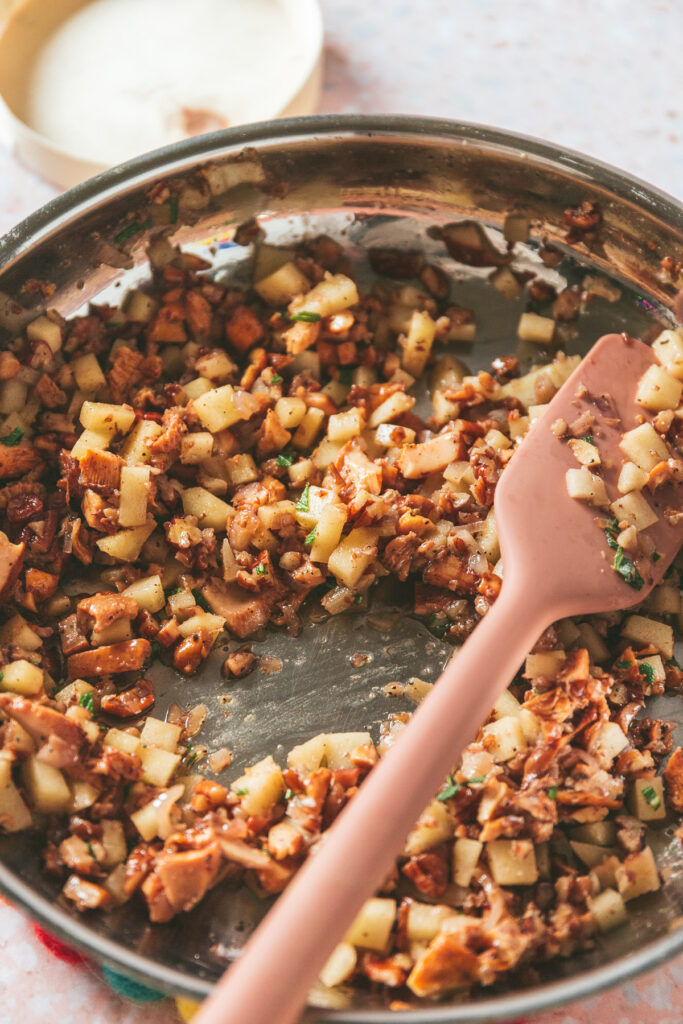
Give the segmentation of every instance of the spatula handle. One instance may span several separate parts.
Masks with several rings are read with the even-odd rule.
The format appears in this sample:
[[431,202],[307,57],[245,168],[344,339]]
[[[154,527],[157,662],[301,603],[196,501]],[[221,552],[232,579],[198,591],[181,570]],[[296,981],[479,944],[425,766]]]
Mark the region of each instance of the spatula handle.
[[493,703],[515,675],[528,651],[554,616],[548,602],[525,581],[524,588],[508,578],[496,602],[454,658],[386,757],[376,766],[309,859],[248,942],[241,957],[231,966],[195,1019],[195,1024],[295,1024],[310,990],[333,948],[344,936],[363,902],[381,885],[393,857],[402,849],[407,835],[489,713]]

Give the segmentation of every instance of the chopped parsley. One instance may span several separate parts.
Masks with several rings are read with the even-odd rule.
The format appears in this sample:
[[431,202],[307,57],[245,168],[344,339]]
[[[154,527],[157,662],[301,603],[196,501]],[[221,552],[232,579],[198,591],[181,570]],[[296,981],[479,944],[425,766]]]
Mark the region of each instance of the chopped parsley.
[[596,443],[592,435],[588,434],[583,436],[579,439],[590,444],[594,446],[596,445]]
[[169,223],[174,224],[177,222],[178,218],[179,209],[177,200],[174,198],[169,199]]
[[437,801],[444,802],[450,799],[458,793],[461,788],[461,785],[455,781],[453,775],[449,775],[447,779],[447,785],[441,790],[437,796]]
[[281,375],[278,374],[274,374],[271,378],[271,383],[274,383],[273,384],[282,382],[283,379]]
[[294,456],[290,454],[284,454],[282,453],[277,456],[276,461],[279,466],[285,468],[291,467],[294,461]]
[[643,589],[644,581],[632,559],[627,556],[618,542],[619,530],[619,525],[616,517],[612,516],[607,520],[604,530],[608,546],[616,552],[612,567],[616,573],[622,577],[628,585],[637,590]]
[[624,660],[616,662],[615,667],[618,669],[629,669],[633,665],[633,661]]
[[0,439],[0,442],[4,445],[10,447],[16,446],[20,443],[24,436],[24,430],[19,427],[15,427],[10,433]]
[[659,552],[655,551],[652,556],[652,560],[654,564],[655,563],[657,562],[661,559],[662,555]]
[[239,796],[243,796],[248,794],[249,792],[248,788],[241,788],[235,790],[235,794]]
[[450,627],[450,622],[447,620],[441,620],[437,618],[436,613],[432,613],[428,622],[428,625],[432,632],[439,638],[443,638]]
[[186,752],[183,758],[183,762],[186,767],[193,767],[200,758],[200,753],[194,748],[193,744],[189,743],[188,742]]
[[310,498],[310,483],[306,482],[302,492],[295,506],[296,511],[301,512],[309,512]]
[[641,793],[650,806],[655,810],[658,810],[661,806],[661,801],[654,788],[650,785],[649,785],[641,789]]
[[87,841],[86,845],[87,845],[88,852],[94,861],[95,860],[97,859],[94,850],[90,841]]
[[161,656],[162,650],[162,646],[160,642],[152,639],[151,644],[151,654],[152,658],[157,658]]
[[363,598],[361,594],[355,594],[353,599],[355,604],[358,605],[362,603]]
[[294,797],[294,793],[292,789],[287,789],[284,794],[284,799],[287,801],[293,798]]
[[82,694],[79,699],[79,705],[89,710],[91,714],[94,712],[94,698],[92,690]]
[[322,318],[320,314],[312,311],[302,310],[297,313],[292,314],[288,314],[290,321],[309,323],[318,323]]
[[206,600],[198,589],[193,589],[192,594],[194,598],[197,605],[202,608],[203,611],[208,612],[210,611],[210,607]]
[[554,785],[549,788],[548,792],[548,796],[551,800],[555,801],[557,797],[558,787]]
[[4,679],[4,672],[1,672],[0,670],[0,681],[1,683]]
[[133,222],[125,227],[114,236],[114,242],[118,245],[124,242],[151,226],[151,221],[148,217],[144,222]]
[[181,593],[181,587],[177,587],[172,590],[166,592],[166,596],[167,600],[170,596],[178,595],[177,594]]
[[130,797],[132,788],[132,782],[127,782],[123,787],[123,799],[126,803]]
[[306,547],[310,547],[315,542],[316,536],[317,527],[314,527],[305,538],[304,543]]
[[339,374],[338,378],[341,383],[349,387],[352,383],[352,368],[349,366],[344,366],[339,369]]
[[635,564],[629,557],[625,555],[622,548],[618,545],[613,564],[613,568],[625,581],[628,585],[637,590],[641,590],[644,585],[644,581]]
[[646,679],[648,685],[652,687],[655,681],[655,675],[653,666],[648,663],[642,663],[638,666],[640,675]]
[[255,575],[260,576],[267,574],[267,566],[262,563],[256,566]]
[[468,786],[483,784],[486,780],[486,776],[484,774],[479,776],[472,777],[465,781]]

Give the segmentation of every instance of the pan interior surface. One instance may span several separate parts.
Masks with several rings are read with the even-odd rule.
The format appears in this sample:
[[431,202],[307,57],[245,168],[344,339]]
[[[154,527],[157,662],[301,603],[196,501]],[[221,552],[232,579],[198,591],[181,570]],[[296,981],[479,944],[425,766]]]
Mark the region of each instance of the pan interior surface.
[[[683,261],[683,210],[673,201],[611,170],[540,144],[471,126],[406,119],[337,119],[298,120],[222,133],[151,155],[81,186],[20,226],[0,244],[0,292],[24,302],[20,286],[30,278],[48,280],[57,287],[48,304],[66,316],[82,311],[89,301],[116,303],[148,273],[145,251],[150,235],[163,231],[176,243],[211,260],[219,280],[249,281],[255,246],[235,244],[234,228],[256,217],[265,243],[283,247],[324,233],[345,245],[360,279],[370,280],[368,248],[421,250],[452,278],[452,302],[476,311],[477,340],[450,348],[474,372],[488,367],[495,356],[517,353],[524,366],[547,360],[548,351],[518,342],[516,329],[526,298],[506,299],[489,284],[490,270],[454,262],[428,228],[462,219],[478,220],[502,248],[502,224],[508,211],[526,214],[532,227],[529,242],[516,244],[514,266],[562,287],[597,276],[609,286],[593,299],[566,338],[565,351],[584,353],[602,333],[625,331],[645,339],[670,322],[676,284],[662,272],[661,258]],[[378,590],[368,609],[329,618],[311,606],[299,637],[270,629],[252,645],[262,670],[227,684],[219,668],[235,641],[223,640],[196,676],[189,679],[157,663],[149,674],[158,695],[154,715],[161,718],[172,702],[188,708],[203,701],[209,715],[197,740],[209,748],[228,747],[235,759],[219,780],[234,779],[245,766],[270,753],[282,763],[290,747],[319,732],[370,728],[373,738],[389,715],[413,708],[405,698],[388,696],[386,684],[415,676],[434,682],[454,650],[408,614],[409,594],[397,585]],[[40,837],[33,833],[0,838],[0,885],[9,897],[70,940],[148,984],[195,998],[205,995],[268,907],[247,890],[219,886],[195,910],[163,926],[152,925],[136,900],[104,916],[85,918],[57,903],[58,886],[41,871]],[[550,962],[522,986],[419,1007],[397,1017],[415,1022],[500,1020],[594,992],[683,949],[683,868],[673,823],[650,830],[664,881],[662,889],[631,904],[630,925],[599,939],[591,952]],[[315,1010],[315,1018],[379,1022],[397,1019],[382,996],[364,992]],[[586,200],[599,203],[605,227],[596,243],[568,239],[563,211]],[[683,713],[675,696],[652,700],[648,713],[677,722],[674,742],[683,743]],[[169,184],[178,199],[177,222],[162,223],[157,198]],[[546,267],[538,254],[541,243],[550,242],[563,257],[556,267]],[[27,307],[27,319],[41,308]]]

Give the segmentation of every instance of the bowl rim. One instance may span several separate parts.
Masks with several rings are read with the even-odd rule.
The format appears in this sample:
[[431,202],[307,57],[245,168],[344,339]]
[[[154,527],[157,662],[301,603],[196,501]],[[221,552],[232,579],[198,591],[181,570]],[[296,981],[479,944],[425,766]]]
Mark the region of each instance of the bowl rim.
[[[576,151],[530,136],[472,122],[407,115],[332,114],[300,117],[261,122],[223,130],[169,145],[107,170],[57,196],[17,224],[0,238],[0,266],[7,269],[56,231],[104,201],[164,170],[170,175],[199,160],[205,161],[263,143],[327,138],[393,136],[413,139],[417,143],[429,137],[485,146],[532,157],[538,163],[553,166],[639,206],[683,232],[683,203],[664,191],[610,165]],[[579,975],[524,990],[462,1004],[427,1006],[397,1014],[387,1010],[311,1010],[309,1019],[345,1021],[349,1024],[388,1024],[399,1019],[407,1024],[484,1024],[538,1012],[586,998],[658,966],[683,951],[683,926],[612,962],[583,971]],[[213,983],[150,960],[92,929],[34,890],[0,860],[0,890],[10,901],[61,938],[104,963],[149,986],[156,986],[170,993],[200,1000],[209,994]]]

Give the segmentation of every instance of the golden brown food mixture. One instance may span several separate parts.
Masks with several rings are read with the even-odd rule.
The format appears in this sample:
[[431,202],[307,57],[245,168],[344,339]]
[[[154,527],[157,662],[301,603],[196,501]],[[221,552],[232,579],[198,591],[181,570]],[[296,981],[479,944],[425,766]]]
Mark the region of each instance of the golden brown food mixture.
[[[497,480],[530,426],[579,360],[562,355],[522,376],[516,358],[496,358],[490,371],[469,376],[458,359],[438,352],[444,343],[474,341],[474,313],[451,304],[446,275],[412,254],[373,253],[372,267],[397,279],[417,275],[418,284],[377,283],[360,296],[340,245],[324,236],[285,254],[264,246],[258,253],[253,288],[241,291],[213,279],[209,263],[160,239],[150,245],[153,281],[127,296],[122,309],[99,305],[66,322],[53,311],[37,318],[0,358],[0,585],[4,620],[0,630],[0,821],[8,832],[38,826],[45,833],[45,869],[61,881],[63,897],[83,912],[143,899],[155,923],[192,909],[217,882],[245,883],[261,895],[280,892],[403,726],[407,715],[392,716],[376,746],[368,733],[322,733],[292,750],[285,768],[266,757],[228,787],[191,771],[205,708],[173,709],[165,721],[148,715],[156,696],[144,673],[155,658],[188,675],[196,671],[223,632],[244,641],[269,623],[296,633],[303,602],[318,602],[332,616],[363,602],[377,578],[390,575],[414,585],[414,610],[439,635],[462,641],[498,596],[503,574],[492,507]],[[683,755],[677,750],[659,773],[672,745],[669,724],[637,716],[650,695],[682,688],[683,676],[673,657],[674,627],[681,622],[679,575],[675,567],[638,612],[562,621],[546,631],[520,674],[419,821],[381,892],[367,904],[320,977],[328,988],[359,981],[389,988],[392,1000],[439,995],[590,946],[596,935],[626,921],[626,902],[661,885],[647,836],[670,812],[683,812]],[[683,378],[683,334],[667,331],[660,344],[671,402],[652,428],[674,459],[680,455],[683,425],[676,382]],[[554,315],[523,314],[519,337],[546,345],[560,323],[579,316],[582,299],[574,288],[553,297],[547,286],[531,282]],[[428,421],[415,414],[411,386],[428,371],[434,411]],[[482,244],[479,228],[460,224],[445,240],[461,256]],[[248,674],[256,659],[246,642],[224,664],[227,678]],[[502,264],[492,282],[505,296],[516,297],[524,285]],[[232,758],[226,748],[212,753],[208,766],[220,772]],[[583,424],[565,426],[584,442],[579,460],[590,474]],[[413,678],[404,691],[417,702],[430,686]],[[633,471],[636,493],[651,482]]]

